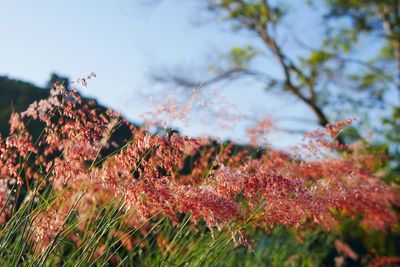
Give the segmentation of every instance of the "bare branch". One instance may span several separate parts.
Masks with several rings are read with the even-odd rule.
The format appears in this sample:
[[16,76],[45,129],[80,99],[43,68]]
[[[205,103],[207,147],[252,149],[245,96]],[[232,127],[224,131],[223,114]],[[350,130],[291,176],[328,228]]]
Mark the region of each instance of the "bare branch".
[[199,81],[195,81],[191,79],[181,76],[175,75],[153,75],[153,79],[157,82],[168,83],[172,83],[178,86],[184,87],[185,88],[189,88],[206,87],[219,82],[231,80],[240,79],[245,76],[252,77],[258,79],[272,81],[277,83],[282,82],[262,72],[256,70],[244,69],[232,69],[221,73],[207,80]]

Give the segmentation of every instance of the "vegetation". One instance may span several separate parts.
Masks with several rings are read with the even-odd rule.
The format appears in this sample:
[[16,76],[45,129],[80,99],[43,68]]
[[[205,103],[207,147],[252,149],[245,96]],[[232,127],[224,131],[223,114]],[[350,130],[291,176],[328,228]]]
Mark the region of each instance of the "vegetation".
[[[260,151],[248,148],[236,149],[231,143],[217,144],[209,140],[195,139],[167,132],[162,135],[155,135],[135,127],[110,110],[103,112],[92,102],[84,103],[75,90],[68,90],[60,83],[55,83],[48,98],[31,104],[25,112],[11,114],[9,136],[1,140],[2,205],[1,260],[10,265],[108,265],[215,265],[256,264],[266,260],[272,264],[295,264],[318,265],[331,259],[329,245],[353,262],[371,263],[383,256],[391,257],[397,253],[392,243],[378,243],[385,233],[396,234],[398,230],[398,215],[393,208],[398,202],[397,188],[382,183],[374,173],[380,158],[354,146],[346,146],[335,138],[352,120],[343,121],[307,135],[309,139],[300,154],[294,155],[272,150]],[[358,231],[351,234],[359,238],[373,239],[373,243],[367,242],[363,256],[338,238],[349,225]],[[123,145],[113,142],[113,135],[123,125],[131,130],[129,139]],[[41,122],[45,127],[35,141],[26,127],[32,120]],[[282,252],[271,255],[267,252],[276,249]],[[344,157],[328,155],[339,151]],[[311,152],[313,160],[304,159]],[[260,252],[254,256],[252,251],[258,248]],[[225,259],[227,254],[232,255],[231,261]]]
[[[0,265],[5,266],[297,266],[400,266],[399,188],[400,176],[400,109],[397,95],[400,91],[400,0],[345,0],[303,1],[319,20],[316,24],[321,32],[317,42],[302,39],[302,35],[287,30],[287,23],[296,23],[296,10],[291,1],[243,0],[210,0],[201,2],[207,13],[232,27],[232,32],[250,34],[249,43],[239,47],[233,47],[223,55],[218,65],[211,66],[211,79],[199,81],[187,76],[161,74],[156,77],[158,81],[204,90],[211,84],[251,77],[267,89],[289,94],[307,107],[314,115],[319,128],[304,135],[304,143],[284,151],[261,146],[266,133],[274,129],[274,122],[264,117],[248,130],[250,145],[241,145],[202,138],[189,138],[170,128],[172,121],[188,110],[172,99],[167,99],[167,106],[154,111],[155,117],[139,127],[91,99],[83,98],[66,78],[52,75],[46,89],[25,82],[0,77],[0,239]],[[269,62],[272,58],[281,72],[272,74],[256,62]],[[358,121],[344,117],[342,110],[368,114]],[[84,86],[95,77],[93,73],[77,81]],[[368,138],[365,130],[374,127],[378,138]],[[385,114],[380,119],[374,116],[376,109]],[[376,45],[373,49],[368,45],[372,40]]]

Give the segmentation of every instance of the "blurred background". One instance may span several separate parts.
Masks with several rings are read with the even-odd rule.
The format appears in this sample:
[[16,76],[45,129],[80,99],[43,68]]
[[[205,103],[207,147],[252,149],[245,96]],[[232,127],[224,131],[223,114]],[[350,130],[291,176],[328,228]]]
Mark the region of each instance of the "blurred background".
[[[277,127],[266,138],[267,142],[276,147],[286,147],[300,142],[304,131],[313,130],[324,123],[346,118],[356,118],[359,125],[364,127],[364,137],[370,137],[373,127],[379,127],[385,116],[389,115],[399,98],[396,88],[396,63],[384,25],[377,10],[374,18],[367,12],[375,12],[374,1],[362,11],[340,6],[358,1],[272,1],[268,24],[268,34],[281,51],[274,51],[273,46],[249,24],[251,19],[251,8],[242,14],[234,14],[234,6],[228,7],[232,1],[177,1],[173,0],[69,1],[2,1],[0,8],[0,73],[3,79],[1,90],[6,90],[6,80],[14,79],[30,83],[41,88],[49,87],[49,81],[58,77],[75,80],[93,71],[97,76],[87,88],[79,88],[81,94],[98,100],[100,104],[117,110],[132,121],[141,123],[146,112],[158,106],[169,96],[183,104],[191,102],[192,107],[184,119],[174,119],[172,125],[183,133],[194,136],[205,135],[247,143],[246,130],[259,120],[266,117],[271,119]],[[294,85],[299,94],[288,88],[288,81]],[[315,105],[306,102],[315,93]],[[286,67],[280,62],[279,53],[283,54]],[[322,120],[315,107],[324,112]],[[10,100],[1,103],[10,108]],[[290,73],[290,82],[285,75],[287,69]]]
[[[215,138],[243,143],[250,142],[245,132],[266,117],[274,123],[274,129],[265,138],[265,143],[281,148],[300,143],[303,133],[342,119],[351,118],[356,119],[350,139],[382,140],[387,137],[384,127],[396,127],[393,121],[399,101],[399,38],[398,7],[396,1],[354,1],[348,0],[304,1],[178,1],[174,0],[66,1],[8,1],[0,0],[0,67],[2,95],[10,95],[2,100],[2,122],[6,122],[10,109],[19,109],[43,95],[29,90],[8,92],[11,87],[49,88],[51,82],[58,79],[73,81],[90,73],[96,73],[97,78],[91,81],[88,87],[78,87],[83,96],[94,98],[102,105],[115,109],[134,122],[142,123],[148,114],[163,105],[170,106],[172,101],[178,103],[180,115],[167,119],[168,124],[185,134],[193,136],[210,135]],[[270,9],[265,9],[257,2],[266,4]]]

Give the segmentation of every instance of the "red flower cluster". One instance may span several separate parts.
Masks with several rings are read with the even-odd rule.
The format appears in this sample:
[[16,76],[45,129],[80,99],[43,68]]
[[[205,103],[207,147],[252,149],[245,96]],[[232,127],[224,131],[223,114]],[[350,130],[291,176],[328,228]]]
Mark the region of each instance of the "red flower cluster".
[[[298,227],[318,224],[329,229],[337,223],[337,214],[341,212],[351,216],[362,215],[365,226],[381,229],[389,227],[398,220],[391,207],[398,202],[395,190],[383,183],[367,169],[367,161],[361,156],[333,157],[310,161],[295,158],[286,153],[272,150],[253,157],[252,150],[244,149],[236,153],[232,145],[226,146],[174,134],[163,136],[151,134],[142,129],[138,129],[124,121],[114,112],[101,113],[93,103],[84,104],[75,91],[68,91],[60,84],[55,84],[49,98],[33,104],[21,115],[12,114],[10,136],[0,141],[0,170],[1,176],[0,205],[5,206],[9,185],[15,180],[28,186],[36,179],[49,184],[62,196],[63,201],[55,201],[49,213],[38,217],[34,224],[37,240],[48,240],[61,226],[66,210],[73,209],[82,216],[88,215],[94,206],[100,206],[115,198],[120,199],[131,216],[125,220],[128,225],[137,226],[154,215],[167,216],[179,225],[182,213],[190,214],[192,222],[197,223],[202,220],[211,228],[251,222],[254,227],[270,228],[277,224]],[[111,155],[105,152],[114,131],[124,123],[131,129],[132,138]],[[41,120],[46,125],[40,138],[34,142],[20,117],[28,117]],[[326,147],[334,147],[324,138],[328,135],[335,136],[344,125],[339,124],[310,135]],[[261,127],[270,126],[269,121],[263,121]],[[1,219],[5,221],[10,214],[6,213]],[[186,170],[190,161],[192,166]]]

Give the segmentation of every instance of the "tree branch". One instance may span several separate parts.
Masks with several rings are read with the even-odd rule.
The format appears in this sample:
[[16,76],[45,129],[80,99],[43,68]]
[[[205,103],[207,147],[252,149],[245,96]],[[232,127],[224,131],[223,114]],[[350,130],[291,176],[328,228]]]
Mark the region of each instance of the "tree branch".
[[232,80],[241,78],[244,76],[249,76],[257,78],[261,78],[267,80],[275,82],[280,82],[276,79],[262,72],[256,70],[246,69],[232,69],[221,73],[207,80],[199,81],[195,81],[185,78],[181,76],[172,75],[168,76],[162,75],[153,75],[153,79],[158,82],[171,82],[177,85],[182,87],[189,88],[206,87],[219,82],[226,80]]

